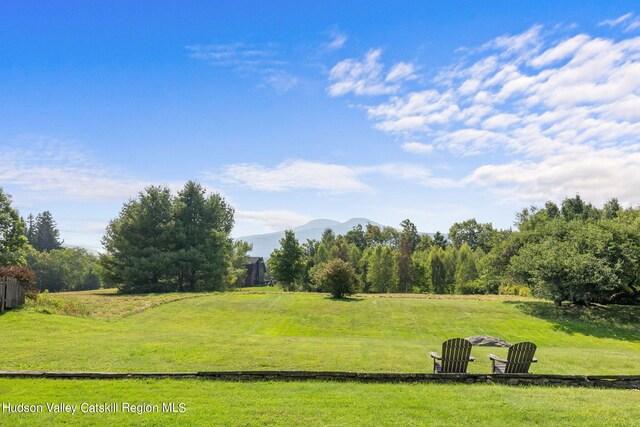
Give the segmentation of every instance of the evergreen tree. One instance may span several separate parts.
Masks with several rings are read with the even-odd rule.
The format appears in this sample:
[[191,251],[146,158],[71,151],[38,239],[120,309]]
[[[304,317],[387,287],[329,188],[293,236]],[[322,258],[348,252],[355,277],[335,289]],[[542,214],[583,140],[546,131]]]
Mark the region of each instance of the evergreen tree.
[[175,265],[178,270],[178,289],[182,291],[211,290],[223,290],[227,284],[227,276],[230,272],[232,261],[231,256],[233,252],[232,241],[227,237],[233,225],[233,209],[229,207],[221,196],[217,194],[207,196],[206,191],[201,185],[189,180],[175,198],[173,211],[175,232]]
[[34,246],[35,244],[36,232],[36,228],[35,219],[31,213],[30,213],[27,218],[26,225],[26,230],[25,234],[30,245]]
[[433,239],[433,244],[443,249],[445,249],[447,245],[447,240],[445,236],[441,233],[438,231],[434,234]]
[[173,199],[168,187],[151,186],[140,192],[137,199],[131,200],[125,204],[118,217],[109,223],[102,241],[106,252],[99,258],[104,269],[106,283],[118,287],[121,292],[130,293],[176,291],[178,270],[175,265],[176,261],[175,252],[176,243],[175,226],[173,212]]
[[57,225],[49,211],[44,211],[36,216],[35,221],[35,231],[28,230],[33,234],[33,239],[32,246],[37,250],[41,252],[59,249],[61,249],[63,241],[60,240]]

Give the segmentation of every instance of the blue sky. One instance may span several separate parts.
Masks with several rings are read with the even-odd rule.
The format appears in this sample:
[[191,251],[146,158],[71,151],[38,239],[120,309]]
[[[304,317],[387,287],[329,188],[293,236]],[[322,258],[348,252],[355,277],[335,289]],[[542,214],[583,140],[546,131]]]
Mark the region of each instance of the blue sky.
[[123,202],[149,184],[167,184],[177,189],[190,178],[225,196],[237,210],[235,236],[266,232],[299,225],[311,219],[365,217],[392,226],[409,217],[424,231],[447,231],[452,223],[472,217],[499,227],[510,227],[519,208],[577,193],[599,205],[613,195],[629,206],[640,203],[640,35],[640,9],[635,2],[540,1],[536,2],[245,2],[0,2],[0,184],[12,197],[22,216],[50,209],[67,244],[100,249],[100,238],[109,219],[117,216]]

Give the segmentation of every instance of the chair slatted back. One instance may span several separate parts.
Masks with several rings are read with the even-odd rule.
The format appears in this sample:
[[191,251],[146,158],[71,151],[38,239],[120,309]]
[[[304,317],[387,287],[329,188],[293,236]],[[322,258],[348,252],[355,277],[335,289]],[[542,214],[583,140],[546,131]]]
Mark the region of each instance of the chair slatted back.
[[442,344],[442,362],[441,373],[466,373],[472,346],[471,342],[463,338],[454,338],[446,341]]
[[508,361],[505,368],[505,373],[528,373],[528,371],[532,362],[537,346],[530,342],[521,342],[511,346],[509,349],[507,359]]

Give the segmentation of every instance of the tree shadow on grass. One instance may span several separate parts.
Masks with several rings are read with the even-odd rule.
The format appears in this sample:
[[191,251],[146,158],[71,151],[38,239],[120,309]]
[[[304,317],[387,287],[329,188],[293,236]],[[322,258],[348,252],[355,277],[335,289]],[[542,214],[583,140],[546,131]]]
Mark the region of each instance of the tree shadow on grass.
[[602,338],[607,338],[635,342],[640,342],[640,306],[615,305],[580,307],[563,305],[559,307],[547,302],[520,302],[508,301],[504,303],[514,305],[525,314],[551,322],[554,329],[569,334],[580,334]]
[[332,300],[330,301],[345,302],[360,302],[364,300],[364,298],[351,297],[347,297],[337,298],[332,296],[328,296],[324,299]]

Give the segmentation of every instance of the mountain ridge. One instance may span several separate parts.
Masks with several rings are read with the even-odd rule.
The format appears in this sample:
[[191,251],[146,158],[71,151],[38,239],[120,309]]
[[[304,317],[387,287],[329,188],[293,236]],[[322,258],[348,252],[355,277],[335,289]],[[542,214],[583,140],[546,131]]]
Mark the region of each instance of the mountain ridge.
[[[386,226],[366,218],[352,218],[343,222],[329,219],[315,219],[297,227],[292,228],[299,242],[304,243],[308,239],[314,239],[319,240],[323,231],[327,228],[331,228],[337,236],[339,234],[344,235],[354,227],[361,224],[364,229],[368,223],[382,228]],[[269,233],[245,236],[238,238],[252,244],[253,248],[249,255],[268,258],[274,249],[278,248],[280,239],[284,236],[284,230]]]

